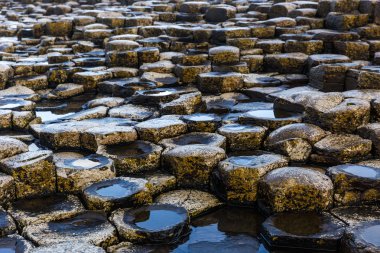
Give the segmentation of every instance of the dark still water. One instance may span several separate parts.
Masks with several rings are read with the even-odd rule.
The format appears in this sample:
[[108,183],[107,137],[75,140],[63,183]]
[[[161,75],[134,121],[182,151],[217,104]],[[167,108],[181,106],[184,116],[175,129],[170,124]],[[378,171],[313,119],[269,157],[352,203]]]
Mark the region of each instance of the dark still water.
[[261,224],[264,220],[262,216],[258,214],[256,210],[247,208],[233,207],[223,207],[223,208],[195,219],[191,223],[191,231],[190,235],[177,245],[170,248],[163,246],[151,252],[162,253],[170,252],[177,253],[210,253],[214,252],[219,253],[251,253],[255,252],[260,253],[269,253],[267,251],[257,238]]

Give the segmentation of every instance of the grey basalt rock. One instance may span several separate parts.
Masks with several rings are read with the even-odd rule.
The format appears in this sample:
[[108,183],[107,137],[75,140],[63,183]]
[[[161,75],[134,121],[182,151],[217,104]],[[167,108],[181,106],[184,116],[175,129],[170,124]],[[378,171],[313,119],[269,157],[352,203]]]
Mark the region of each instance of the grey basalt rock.
[[293,161],[306,161],[309,157],[312,151],[312,145],[326,136],[326,132],[322,129],[315,125],[302,123],[292,124],[284,126],[270,133],[264,145],[269,149],[289,157]]
[[91,128],[82,133],[80,139],[81,139],[82,147],[89,150],[96,152],[100,146],[105,145],[112,145],[122,143],[135,141],[138,138],[136,130],[131,126],[115,126],[111,128],[104,126],[97,127]]
[[187,125],[188,131],[191,132],[215,132],[216,130],[219,126],[221,122],[221,118],[217,115],[213,114],[209,114],[195,113],[197,114],[186,115],[181,118]]
[[193,132],[191,133],[185,134],[180,136],[168,139],[163,139],[159,144],[163,146],[168,149],[171,149],[177,147],[175,146],[192,145],[201,145],[214,146],[222,148],[225,148],[226,144],[226,139],[224,136],[214,133],[197,132]]
[[93,210],[105,210],[107,213],[119,207],[129,207],[138,206],[151,203],[152,199],[150,192],[150,187],[147,181],[143,179],[126,177],[118,177],[116,178],[108,179],[100,181],[90,185],[84,189],[82,195],[88,209]]
[[317,171],[308,168],[298,167],[284,167],[272,171],[265,175],[259,183],[259,199],[273,212],[296,211],[317,211],[328,210],[333,205],[333,184],[329,177]]
[[379,201],[380,191],[379,187],[380,173],[380,169],[376,167],[367,166],[365,165],[346,164],[330,167],[327,171],[327,175],[331,177],[334,184],[334,198],[336,206],[347,205],[359,205],[375,203]]
[[224,150],[218,147],[201,145],[190,145],[178,146],[163,153],[163,162],[167,169],[176,176],[178,185],[186,187],[194,187],[207,188],[209,184],[211,172],[217,166],[218,162],[224,159],[226,155]]
[[16,224],[12,217],[3,209],[1,207],[0,212],[0,217],[1,223],[0,230],[0,234],[2,237],[13,234],[17,232]]
[[268,243],[271,248],[279,248],[292,249],[301,248],[304,250],[319,250],[334,251],[338,249],[340,240],[343,235],[345,228],[345,224],[331,215],[324,212],[320,214],[315,212],[308,212],[304,213],[282,213],[276,214],[267,218],[262,225],[262,230],[261,237]]
[[[121,237],[128,241],[139,243],[175,243],[183,236],[187,234],[189,229],[189,217],[185,208],[166,204],[154,204],[156,205],[145,206],[135,209],[120,209],[114,212],[111,217],[111,221],[115,224]],[[150,224],[149,219],[160,219],[160,217],[171,217],[171,219],[162,220],[162,224]]]
[[98,151],[98,153],[113,159],[115,165],[116,171],[117,176],[125,176],[129,174],[136,174],[149,171],[154,171],[158,169],[160,165],[160,161],[161,155],[163,148],[155,144],[145,141],[137,140],[137,141],[118,144],[112,145],[105,145],[101,147]]
[[223,203],[217,198],[213,195],[209,193],[204,191],[194,190],[188,189],[190,190],[175,190],[164,193],[160,195],[155,199],[155,203],[164,204],[169,204],[174,205],[185,208],[188,212],[191,218],[196,217],[207,212],[220,207]]
[[235,124],[228,124],[223,126],[218,129],[218,133],[226,137],[227,141],[227,145],[228,149],[232,151],[245,150],[249,150],[260,149],[265,135],[267,130],[265,127],[254,126]]
[[1,137],[0,142],[0,160],[11,156],[16,155],[20,153],[27,152],[28,150],[28,146],[23,142],[19,140],[13,138],[7,137]]
[[85,211],[70,218],[62,219],[40,224],[27,226],[23,231],[24,236],[39,246],[43,246],[70,241],[71,243],[84,242],[105,248],[118,242],[118,239],[116,235],[116,230],[107,219],[107,217],[101,212]]
[[157,143],[163,139],[177,136],[183,134],[187,132],[187,127],[185,123],[181,120],[169,119],[157,118],[159,119],[153,119],[145,121],[136,125],[135,127],[139,135],[140,139],[153,142],[153,143]]
[[112,178],[116,175],[113,161],[107,157],[95,154],[92,154],[87,156],[81,157],[70,157],[70,156],[59,159],[59,157],[55,163],[56,169],[57,191],[60,192],[77,193],[81,192],[84,188],[91,184],[108,178]]
[[267,173],[277,168],[283,167],[288,165],[288,160],[284,157],[280,155],[270,154],[263,154],[265,155],[253,156],[232,156],[227,159],[220,162],[217,169],[213,173],[212,187],[220,197],[229,203],[240,205],[253,205],[257,198],[257,186],[260,179]]
[[331,134],[322,139],[313,145],[313,152],[310,158],[313,162],[328,164],[333,164],[346,163],[364,159],[369,156],[372,148],[372,142],[367,139],[363,139],[357,135],[343,134]]
[[364,205],[366,206],[346,206],[334,208],[330,211],[333,215],[351,226],[352,226],[368,221],[374,221],[379,219],[380,215],[380,210],[378,206],[368,205]]
[[270,109],[268,110],[255,110],[249,111],[243,114],[239,118],[239,123],[242,124],[256,125],[268,128],[269,129],[274,130],[278,128],[289,124],[298,123],[302,122],[302,114],[296,114],[274,109]]
[[30,225],[43,223],[58,219],[68,218],[75,215],[85,210],[79,198],[73,195],[51,195],[46,197],[20,200],[12,203],[9,210],[20,228]]
[[81,242],[63,242],[61,243],[54,244],[52,245],[39,247],[32,250],[31,253],[64,253],[69,251],[73,252],[82,253],[103,253],[107,252],[102,248],[97,246],[95,246],[89,243]]
[[52,159],[52,151],[37,151],[27,152],[4,159],[0,161],[0,167],[2,171],[14,178],[16,193],[16,197],[19,198],[48,194],[54,192],[56,187],[55,168]]
[[33,244],[21,236],[16,234],[12,234],[12,235],[5,236],[1,238],[0,239],[0,250],[11,250],[15,252],[20,252],[31,253],[34,248]]

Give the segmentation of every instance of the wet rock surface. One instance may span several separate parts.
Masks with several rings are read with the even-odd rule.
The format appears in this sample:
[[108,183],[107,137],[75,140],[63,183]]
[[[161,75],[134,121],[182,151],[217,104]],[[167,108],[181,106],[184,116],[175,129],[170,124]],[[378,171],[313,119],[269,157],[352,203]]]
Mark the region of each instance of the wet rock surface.
[[263,229],[261,236],[272,248],[290,248],[294,247],[294,249],[300,248],[312,250],[335,251],[338,249],[340,239],[345,231],[345,226],[343,222],[326,213],[304,213],[284,213],[276,214],[267,218],[262,225]]
[[83,190],[83,197],[86,204],[87,208],[94,210],[104,210],[108,212],[121,206],[126,207],[131,207],[146,204],[152,202],[149,190],[149,186],[147,181],[143,179],[122,177],[118,177],[112,179],[104,180],[93,184]]
[[79,242],[81,241],[93,244],[97,246],[106,247],[111,245],[117,242],[116,230],[108,221],[106,215],[100,212],[86,211],[69,218],[63,219],[40,224],[27,226],[23,231],[23,235],[38,245],[49,245],[55,243],[65,242],[70,239],[71,242]]
[[0,4],[0,252],[175,252],[182,253],[227,252],[375,252],[379,251],[378,232],[380,193],[380,85],[380,3],[372,0],[317,0],[309,1],[227,0],[205,1],[160,0],[156,1],[120,0],[7,0]]
[[156,205],[146,206],[134,209],[125,210],[121,209],[112,214],[111,219],[116,226],[121,237],[128,241],[140,243],[146,242],[155,243],[160,243],[164,242],[169,243],[174,243],[180,239],[180,237],[188,233],[189,217],[185,208],[164,204],[158,204]]

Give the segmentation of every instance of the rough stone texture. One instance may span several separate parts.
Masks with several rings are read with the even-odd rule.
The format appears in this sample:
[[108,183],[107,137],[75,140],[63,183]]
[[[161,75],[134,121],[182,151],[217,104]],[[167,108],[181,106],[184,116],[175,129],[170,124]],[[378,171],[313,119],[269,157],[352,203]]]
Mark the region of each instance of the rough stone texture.
[[203,188],[207,188],[209,184],[211,172],[217,165],[219,161],[225,158],[225,151],[222,149],[217,147],[201,145],[191,145],[179,146],[163,153],[163,160],[168,169],[176,176],[178,185],[186,187]]
[[116,234],[116,230],[108,221],[105,215],[101,212],[85,211],[73,217],[40,224],[27,226],[22,232],[25,237],[38,245],[43,246],[70,241],[71,243],[80,242],[85,242],[96,245],[96,246],[107,247],[118,242]]
[[107,252],[102,248],[97,246],[95,246],[89,243],[75,242],[64,242],[60,243],[49,246],[38,247],[38,248],[32,250],[31,253],[64,253],[69,251],[73,252],[82,253],[103,253]]
[[52,162],[52,151],[36,151],[32,152],[28,152],[4,159],[0,161],[0,169],[15,179],[16,197],[21,198],[33,196],[46,194],[54,192],[56,187],[55,168]]
[[51,196],[39,198],[31,199],[19,200],[13,203],[10,208],[10,212],[20,228],[22,228],[29,225],[43,223],[59,219],[68,218],[80,212],[84,211],[84,208],[78,197],[71,195],[51,195]]
[[314,152],[311,156],[311,160],[320,163],[334,164],[345,163],[362,159],[368,157],[371,151],[372,145],[371,140],[363,139],[356,135],[342,135],[332,134],[327,136],[318,142],[313,145]]
[[[83,198],[85,202],[88,209],[93,210],[104,210],[109,212],[119,207],[125,207],[130,206],[130,207],[148,204],[152,202],[150,191],[150,186],[147,181],[143,179],[124,177],[118,177],[116,178],[103,180],[99,182],[94,183],[83,190]],[[119,190],[122,189],[122,192]]]
[[155,203],[166,204],[170,204],[182,207],[184,207],[192,218],[200,215],[215,208],[216,208],[223,204],[213,195],[207,192],[196,190],[174,190],[176,191],[171,191],[160,195],[155,199]]
[[181,134],[184,134],[187,130],[186,124],[180,120],[158,119],[153,119],[137,124],[136,129],[139,135],[142,140],[150,141],[156,143],[163,139],[177,136]]
[[8,157],[12,156],[28,151],[28,146],[24,143],[23,142],[16,139],[11,138],[7,137],[2,137],[0,140],[0,160]]
[[68,158],[57,159],[56,166],[57,190],[60,192],[79,193],[86,187],[90,184],[94,183],[107,178],[111,178],[115,177],[115,172],[114,165],[112,160],[100,155],[93,154],[88,156],[77,158],[73,158],[69,156]]
[[253,205],[257,198],[257,185],[259,180],[267,173],[277,168],[283,167],[288,165],[288,161],[284,156],[269,154],[266,154],[258,156],[233,156],[219,163],[217,170],[214,171],[213,176],[213,182],[214,190],[224,199],[229,203],[240,205]]
[[311,169],[299,167],[283,167],[269,172],[259,183],[259,198],[265,202],[273,212],[296,211],[302,211],[325,210],[329,209],[332,205],[333,185],[329,177],[321,173]]
[[334,199],[336,205],[359,205],[369,203],[375,203],[380,200],[379,177],[378,175],[380,170],[379,168],[362,165],[345,164],[331,167],[327,170],[327,174],[331,177],[334,184]]

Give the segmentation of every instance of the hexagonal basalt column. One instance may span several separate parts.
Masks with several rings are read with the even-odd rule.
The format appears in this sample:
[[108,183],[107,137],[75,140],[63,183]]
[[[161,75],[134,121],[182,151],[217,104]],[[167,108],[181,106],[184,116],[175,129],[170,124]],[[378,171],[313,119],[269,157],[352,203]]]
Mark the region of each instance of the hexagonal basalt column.
[[0,165],[1,170],[10,175],[15,179],[16,193],[17,198],[21,198],[51,193],[55,191],[56,185],[55,167],[52,161],[52,151],[34,151],[32,152],[28,152],[17,155],[1,160]]
[[156,205],[146,206],[136,209],[120,209],[114,212],[111,217],[111,221],[115,224],[121,237],[128,241],[139,243],[175,243],[183,236],[187,234],[189,230],[189,217],[185,208],[169,205],[158,204]]
[[187,115],[182,117],[182,120],[187,124],[189,132],[215,132],[221,123],[221,118],[218,116],[214,114],[208,114],[196,113],[198,114]]
[[334,199],[337,205],[355,205],[367,203],[374,203],[380,200],[380,169],[378,168],[361,165],[348,164],[331,167],[327,170],[327,174],[331,177],[334,184]]
[[280,155],[264,154],[266,155],[254,156],[233,156],[219,163],[218,168],[213,173],[213,179],[212,184],[216,192],[229,203],[240,205],[253,205],[257,197],[257,185],[260,178],[270,171],[277,168],[287,166],[289,161],[284,157]]
[[177,136],[183,134],[187,132],[187,126],[183,121],[174,119],[169,119],[159,118],[145,121],[136,125],[136,129],[139,135],[140,139],[157,143],[163,139]]
[[178,185],[182,186],[199,188],[208,188],[210,180],[210,176],[212,171],[217,165],[219,161],[225,158],[225,151],[222,149],[217,147],[201,145],[186,145],[176,147],[163,153],[163,160],[168,169],[176,176]]
[[119,176],[125,176],[129,174],[133,174],[140,173],[148,171],[154,171],[159,168],[162,149],[161,147],[152,143],[145,141],[138,140],[133,142],[111,145],[102,146],[98,152],[99,153],[111,158],[114,161],[116,169],[116,174]]
[[97,182],[104,179],[109,178],[115,177],[116,173],[114,168],[113,161],[107,157],[95,154],[94,154],[80,158],[73,158],[69,157],[60,159],[58,158],[56,163],[57,179],[57,191],[62,192],[78,193],[91,183]]
[[85,210],[78,197],[71,195],[49,195],[51,196],[29,199],[19,200],[11,204],[10,208],[10,212],[20,228],[24,228],[25,226],[33,224],[37,224],[47,222],[58,219],[68,218]]
[[207,192],[203,191],[189,189],[187,190],[175,190],[164,193],[160,195],[155,199],[155,203],[162,204],[168,204],[177,206],[185,208],[188,212],[190,217],[193,218],[199,216],[219,207],[223,204],[218,198],[211,194]]
[[266,219],[262,226],[262,232],[261,236],[264,240],[271,248],[292,249],[303,249],[305,252],[315,250],[330,251],[334,251],[338,250],[340,240],[343,235],[345,228],[345,224],[328,213],[320,213],[308,212],[306,213],[281,213],[273,215]]
[[230,124],[222,126],[218,129],[218,133],[226,137],[227,139],[227,146],[229,150],[234,151],[255,150],[260,148],[267,130],[265,127],[254,126],[235,124]]
[[197,132],[193,132],[193,133],[186,134],[176,137],[162,140],[159,144],[165,146],[163,147],[171,149],[178,146],[191,145],[202,144],[200,145],[214,146],[222,148],[225,148],[226,144],[226,138],[223,136],[218,134],[212,133]]
[[205,73],[199,74],[199,90],[206,93],[218,94],[221,93],[237,91],[243,87],[243,78],[242,74],[233,72],[224,73],[222,72],[209,72]]
[[23,231],[23,235],[28,239],[40,246],[42,246],[65,242],[69,241],[73,243],[76,242],[86,242],[98,246],[107,247],[118,242],[116,230],[108,221],[106,216],[102,212],[86,211],[69,218],[58,220],[40,224],[27,226]]
[[152,202],[152,199],[149,188],[148,181],[141,179],[137,178],[121,177],[110,179],[105,180],[95,183],[84,189],[83,193],[83,197],[85,201],[88,208],[94,210],[104,210],[108,212],[117,208],[118,207],[132,207],[138,205],[148,204]]
[[351,162],[361,160],[363,160],[369,156],[371,151],[372,145],[372,141],[365,139],[363,139],[356,135],[342,134],[333,134],[327,136],[314,144],[313,149],[313,153],[310,158],[313,162],[319,163],[330,164],[335,164]]
[[325,175],[318,171],[312,169],[299,167],[284,167],[272,171],[265,175],[258,185],[259,193],[259,199],[263,204],[263,208],[268,208],[268,211],[278,212],[291,211],[314,211],[327,210],[332,206],[333,184],[328,176]]

